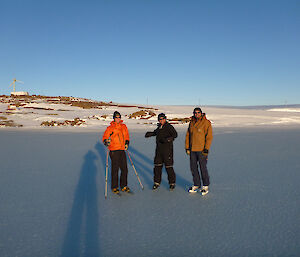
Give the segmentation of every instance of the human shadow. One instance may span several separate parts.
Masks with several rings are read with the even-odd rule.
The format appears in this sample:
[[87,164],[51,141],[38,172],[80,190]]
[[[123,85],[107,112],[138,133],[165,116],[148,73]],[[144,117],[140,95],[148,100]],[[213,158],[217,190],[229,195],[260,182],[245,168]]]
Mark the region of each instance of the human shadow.
[[78,256],[100,256],[99,235],[99,217],[97,200],[98,198],[96,180],[97,168],[95,164],[97,157],[94,152],[90,150],[84,157],[84,162],[82,166],[78,183],[75,191],[73,203],[62,249],[61,257]]
[[[143,160],[145,163],[149,164],[154,165],[153,159],[152,161],[149,157],[148,157],[142,153],[132,146],[131,145],[130,150],[131,152]],[[176,172],[176,167],[174,168],[176,175],[176,185],[181,187],[185,189],[186,189],[188,185],[190,185],[191,182],[187,180],[177,173]],[[150,172],[153,174],[153,170],[146,169],[148,170],[145,171]]]
[[[105,177],[106,163],[107,150],[105,146],[102,144],[98,142],[97,142],[95,146],[95,148],[99,155],[101,159],[102,167],[102,169],[100,170],[104,171],[101,173],[101,181],[105,181]],[[108,172],[108,185],[110,185],[110,172]],[[108,158],[108,165],[110,165],[110,158]]]

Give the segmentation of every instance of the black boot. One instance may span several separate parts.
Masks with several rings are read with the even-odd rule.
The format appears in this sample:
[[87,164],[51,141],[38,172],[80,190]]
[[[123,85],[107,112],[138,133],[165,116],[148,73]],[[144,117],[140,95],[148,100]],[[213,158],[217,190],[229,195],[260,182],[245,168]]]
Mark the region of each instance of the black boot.
[[119,189],[117,188],[113,188],[112,191],[113,193],[118,194],[119,194]]
[[169,188],[171,192],[172,191],[174,190],[176,185],[174,184],[170,184]]
[[155,190],[158,188],[159,188],[160,184],[156,182],[155,182],[152,189]]

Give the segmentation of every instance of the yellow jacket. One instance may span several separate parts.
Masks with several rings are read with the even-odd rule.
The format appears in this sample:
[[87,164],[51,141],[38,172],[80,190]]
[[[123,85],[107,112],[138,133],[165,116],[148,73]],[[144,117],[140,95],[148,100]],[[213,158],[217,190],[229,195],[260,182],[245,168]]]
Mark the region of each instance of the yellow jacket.
[[205,149],[209,150],[210,147],[212,142],[213,136],[211,123],[206,117],[204,113],[201,118],[197,121],[195,117],[192,117],[192,119],[189,125],[189,127],[186,134],[185,147],[185,148],[190,150],[193,151],[202,151]]

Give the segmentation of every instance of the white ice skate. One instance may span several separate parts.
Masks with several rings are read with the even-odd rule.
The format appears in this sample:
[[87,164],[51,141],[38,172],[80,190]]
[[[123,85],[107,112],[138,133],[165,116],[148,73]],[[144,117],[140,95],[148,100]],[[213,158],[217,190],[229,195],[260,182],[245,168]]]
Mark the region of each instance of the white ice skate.
[[202,196],[206,195],[206,193],[207,195],[209,191],[208,186],[203,186],[200,192],[201,192]]
[[189,188],[188,192],[190,193],[194,193],[198,192],[199,188],[199,186],[193,186]]

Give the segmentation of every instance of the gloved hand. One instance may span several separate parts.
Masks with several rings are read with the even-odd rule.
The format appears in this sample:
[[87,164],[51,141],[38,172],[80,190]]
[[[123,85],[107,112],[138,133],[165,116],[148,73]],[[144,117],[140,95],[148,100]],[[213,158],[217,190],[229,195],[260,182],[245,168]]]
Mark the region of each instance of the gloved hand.
[[129,145],[129,141],[127,139],[125,142],[125,150],[128,150]]
[[111,139],[109,138],[110,139],[106,139],[103,141],[104,145],[108,147],[111,143]]
[[186,149],[186,154],[189,155],[190,155],[190,150],[188,149]]
[[155,135],[155,133],[153,132],[146,132],[145,137],[147,138]]
[[207,156],[208,156],[209,150],[205,148],[204,149],[202,152],[202,155]]
[[158,141],[163,144],[165,143],[168,143],[173,141],[173,137],[169,137],[167,138],[163,138]]
[[165,140],[167,140],[167,142],[171,142],[175,140],[174,139],[173,137],[169,137]]

